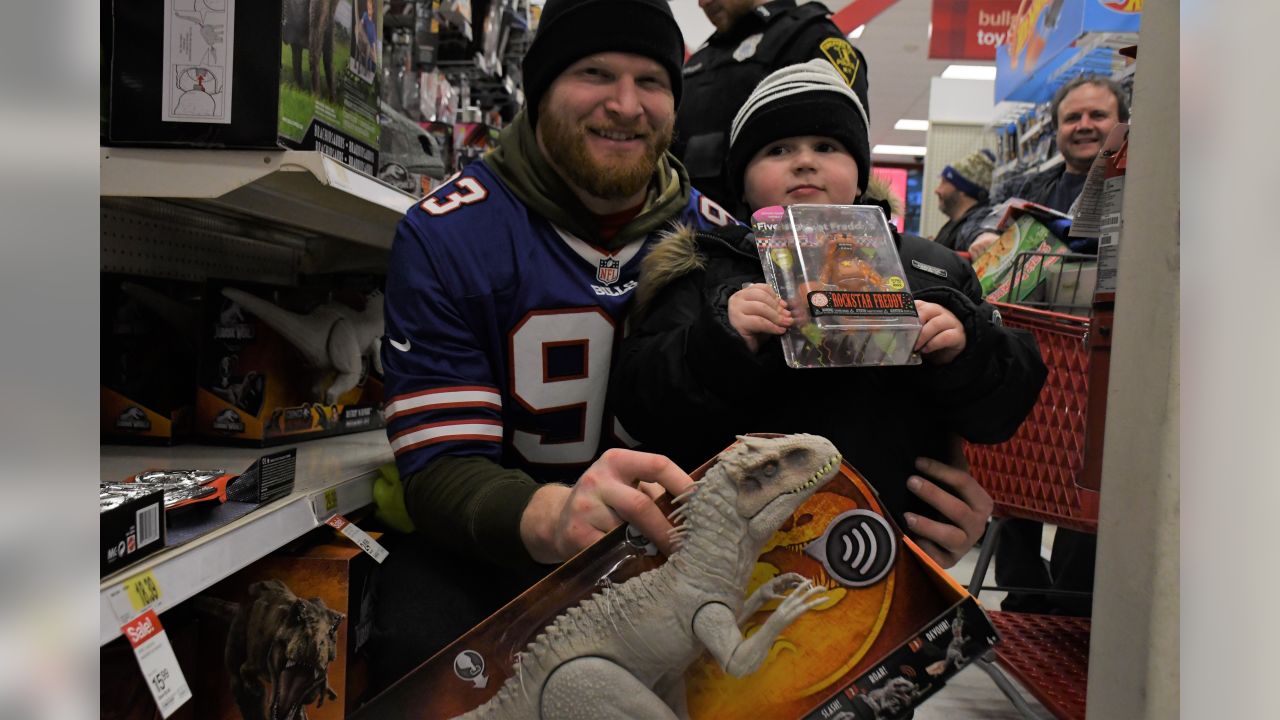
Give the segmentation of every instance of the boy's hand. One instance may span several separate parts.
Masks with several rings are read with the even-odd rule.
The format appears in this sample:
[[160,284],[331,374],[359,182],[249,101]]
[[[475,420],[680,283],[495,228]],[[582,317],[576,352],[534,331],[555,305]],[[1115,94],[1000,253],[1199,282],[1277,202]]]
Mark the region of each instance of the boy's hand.
[[953,524],[935,521],[912,513],[905,513],[905,519],[919,546],[944,569],[955,565],[981,537],[994,507],[992,499],[970,474],[961,469],[922,456],[916,460],[916,468],[924,475],[950,487],[955,494],[950,493],[924,477],[914,475],[908,479],[908,488],[914,493],[938,511]]
[[946,364],[955,359],[965,348],[966,342],[964,327],[954,314],[941,305],[916,299],[915,303],[922,329],[914,349],[922,355],[924,359],[934,364]]
[[728,303],[728,318],[731,325],[745,341],[749,349],[754,353],[758,351],[761,340],[769,335],[782,335],[793,322],[793,317],[784,300],[775,295],[771,287],[763,282],[746,286],[732,295]]

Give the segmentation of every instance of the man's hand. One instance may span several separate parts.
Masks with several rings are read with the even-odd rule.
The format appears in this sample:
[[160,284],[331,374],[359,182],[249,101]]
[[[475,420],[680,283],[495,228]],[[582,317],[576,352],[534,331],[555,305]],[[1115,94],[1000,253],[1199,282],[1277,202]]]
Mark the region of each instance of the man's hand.
[[786,302],[777,296],[769,285],[764,283],[757,283],[746,286],[732,295],[728,303],[728,318],[731,325],[745,341],[752,353],[758,352],[760,341],[769,335],[781,335],[794,322],[790,311],[786,306]]
[[666,491],[675,496],[687,491],[693,483],[689,476],[665,456],[622,449],[610,449],[583,473],[573,487],[562,485],[546,485],[535,492],[521,518],[520,525],[521,538],[534,560],[543,563],[558,563],[566,560],[624,522],[631,523],[666,555],[671,552],[671,544],[668,533],[672,526],[654,501]]
[[944,568],[952,567],[969,551],[982,535],[993,509],[993,500],[973,477],[963,470],[932,459],[917,458],[916,468],[923,474],[950,487],[958,497],[922,477],[912,475],[908,480],[908,488],[954,524],[946,524],[911,513],[905,513],[907,525],[914,535],[917,543],[934,561]]
[[914,349],[922,355],[924,359],[934,364],[946,364],[955,359],[963,350],[966,344],[966,338],[963,325],[953,313],[941,305],[917,299],[915,303],[922,328]]
[[1000,238],[999,234],[991,232],[983,232],[972,242],[968,249],[971,260],[975,260],[979,257],[994,243]]

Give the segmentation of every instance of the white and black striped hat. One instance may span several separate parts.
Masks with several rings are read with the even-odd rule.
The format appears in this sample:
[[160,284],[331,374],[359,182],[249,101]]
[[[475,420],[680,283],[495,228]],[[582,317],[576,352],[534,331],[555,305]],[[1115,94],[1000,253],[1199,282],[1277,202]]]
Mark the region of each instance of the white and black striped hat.
[[730,135],[730,148],[726,168],[728,185],[736,196],[741,196],[746,166],[759,150],[770,143],[783,138],[803,136],[822,136],[837,139],[857,162],[859,193],[865,191],[871,172],[868,133],[869,124],[865,99],[855,92],[828,61],[820,58],[782,68],[765,77],[751,94],[733,120]]

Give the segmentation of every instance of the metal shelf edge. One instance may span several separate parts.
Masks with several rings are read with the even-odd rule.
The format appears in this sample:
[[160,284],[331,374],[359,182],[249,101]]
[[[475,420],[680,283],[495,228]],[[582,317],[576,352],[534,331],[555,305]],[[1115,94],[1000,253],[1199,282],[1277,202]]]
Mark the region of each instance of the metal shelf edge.
[[[120,625],[110,603],[109,593],[125,580],[149,571],[154,575],[163,595],[153,607],[158,614],[175,607],[216,583],[317,527],[335,512],[346,514],[372,503],[372,490],[378,467],[392,459],[389,445],[381,452],[385,438],[379,430],[366,433],[312,441],[299,447],[309,452],[350,454],[350,443],[377,451],[361,462],[337,473],[344,476],[319,481],[299,475],[298,482],[302,487],[291,496],[257,509],[221,528],[108,576],[100,581],[100,647],[120,635]],[[229,452],[256,453],[256,449],[228,448]],[[218,448],[197,448],[214,452]],[[300,457],[300,468],[306,464]]]
[[101,195],[118,196],[197,199],[251,215],[384,248],[389,247],[395,225],[417,198],[362,174],[319,152],[288,150],[208,150],[104,147],[100,149]]

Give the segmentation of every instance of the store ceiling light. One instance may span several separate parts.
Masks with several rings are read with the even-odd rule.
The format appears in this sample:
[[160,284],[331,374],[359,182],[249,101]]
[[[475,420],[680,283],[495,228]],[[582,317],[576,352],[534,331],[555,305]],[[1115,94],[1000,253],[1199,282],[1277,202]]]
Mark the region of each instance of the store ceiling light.
[[927,131],[929,127],[929,123],[927,120],[909,119],[904,118],[897,121],[894,126],[894,130],[919,131]]
[[847,35],[848,39],[852,40],[860,38],[866,27],[865,23],[856,27]]
[[924,156],[926,153],[926,146],[913,146],[878,144],[873,147],[872,152],[873,155],[893,155],[916,156]]
[[996,67],[993,65],[986,66],[982,65],[960,65],[954,64],[947,67],[943,72],[941,77],[949,79],[959,79],[992,80],[996,78]]

